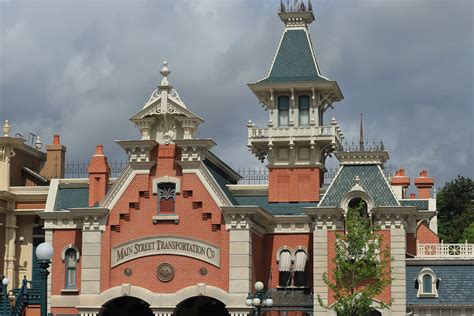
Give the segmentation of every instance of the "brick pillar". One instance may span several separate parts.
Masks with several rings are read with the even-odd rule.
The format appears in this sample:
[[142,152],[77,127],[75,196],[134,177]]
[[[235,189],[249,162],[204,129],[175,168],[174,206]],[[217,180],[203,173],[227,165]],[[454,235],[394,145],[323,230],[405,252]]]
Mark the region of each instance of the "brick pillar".
[[419,177],[415,178],[415,184],[418,190],[418,198],[421,199],[429,199],[430,197],[430,191],[434,184],[434,180],[432,177],[428,177],[428,173],[426,170],[422,170]]
[[403,225],[397,227],[391,227],[390,232],[390,251],[393,259],[391,263],[392,269],[392,273],[391,275],[394,279],[391,285],[391,297],[393,301],[391,308],[391,316],[406,316],[406,267],[405,263],[406,247],[406,231]]
[[323,278],[323,273],[331,273],[328,270],[328,230],[324,227],[316,227],[313,233],[313,278],[314,286],[313,293],[315,293],[314,298],[314,311],[315,315],[325,315],[329,313],[328,310],[320,306],[317,295],[319,294],[324,303],[324,304],[328,304],[328,286],[324,283]]
[[404,169],[399,169],[398,171],[397,169],[395,176],[392,177],[391,182],[392,189],[397,199],[405,199],[406,197],[406,190],[410,184],[410,179],[409,177],[405,175],[405,173]]
[[46,161],[43,167],[40,172],[41,175],[48,179],[57,178],[64,178],[65,164],[65,159],[66,147],[60,144],[60,136],[56,133],[53,138],[53,143],[48,145],[46,149],[47,151]]
[[88,170],[89,174],[89,206],[91,207],[101,202],[106,195],[109,181],[110,173],[110,168],[107,161],[107,157],[103,153],[103,146],[99,144],[96,148],[96,153],[92,157],[89,166]]

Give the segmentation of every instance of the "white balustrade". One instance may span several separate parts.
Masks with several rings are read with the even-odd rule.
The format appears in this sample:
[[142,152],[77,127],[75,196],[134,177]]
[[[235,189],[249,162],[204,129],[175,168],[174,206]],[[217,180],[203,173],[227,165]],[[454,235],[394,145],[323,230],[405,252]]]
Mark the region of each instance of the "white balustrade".
[[417,258],[436,259],[474,259],[474,244],[470,244],[466,242],[467,243],[461,244],[447,244],[443,243],[425,244],[418,244],[417,251]]

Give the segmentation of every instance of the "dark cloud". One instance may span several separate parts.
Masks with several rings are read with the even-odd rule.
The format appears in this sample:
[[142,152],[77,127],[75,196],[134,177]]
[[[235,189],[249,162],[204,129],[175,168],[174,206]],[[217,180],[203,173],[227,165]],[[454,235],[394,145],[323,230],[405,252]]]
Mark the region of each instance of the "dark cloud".
[[[124,159],[122,149],[113,143],[113,139],[135,139],[139,133],[127,119],[140,110],[159,80],[159,69],[164,58],[168,59],[172,73],[170,79],[190,109],[206,119],[199,132],[199,137],[212,137],[218,144],[215,151],[235,167],[260,165],[246,150],[246,123],[249,118],[263,127],[267,116],[245,84],[266,76],[283,29],[276,13],[279,1],[192,1],[102,1],[63,2],[57,1],[0,1],[0,97],[1,119],[9,119],[15,132],[40,134],[46,144],[55,132],[59,132],[68,148],[68,160],[87,160],[93,152],[95,143],[104,143],[107,154],[113,158]],[[414,176],[421,168],[427,168],[437,179],[438,186],[460,174],[473,177],[473,127],[473,4],[470,0],[336,1],[313,1],[317,19],[310,29],[323,74],[339,82],[345,99],[327,114],[327,121],[335,115],[349,141],[357,137],[359,113],[364,113],[365,133],[370,141],[383,139],[394,166],[404,167]]]

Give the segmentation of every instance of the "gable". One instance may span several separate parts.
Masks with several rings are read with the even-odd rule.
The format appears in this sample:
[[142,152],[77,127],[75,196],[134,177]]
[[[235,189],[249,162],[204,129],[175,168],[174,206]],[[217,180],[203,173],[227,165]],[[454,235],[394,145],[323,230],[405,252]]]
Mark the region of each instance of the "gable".
[[381,169],[376,165],[343,165],[322,199],[319,205],[321,207],[339,207],[345,194],[349,192],[354,185],[354,181],[356,177],[360,177],[360,185],[374,201],[374,206],[400,206],[392,191],[387,180],[383,174]]

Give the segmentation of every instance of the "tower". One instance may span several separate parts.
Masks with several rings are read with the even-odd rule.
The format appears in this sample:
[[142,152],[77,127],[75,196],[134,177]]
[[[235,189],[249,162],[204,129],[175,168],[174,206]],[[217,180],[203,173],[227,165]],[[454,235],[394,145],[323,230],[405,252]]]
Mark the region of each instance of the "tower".
[[324,117],[326,110],[332,107],[334,103],[344,99],[336,81],[332,81],[322,75],[316,57],[308,29],[309,24],[315,20],[310,1],[306,4],[300,0],[291,5],[280,4],[279,16],[285,27],[268,75],[255,83],[248,85],[270,116],[266,128],[257,127],[249,120],[248,125],[248,146],[251,152],[263,162],[267,158],[269,173],[269,202],[309,202],[320,201],[319,193],[325,170],[325,160],[328,154],[341,147],[343,135],[335,119],[326,124]]

